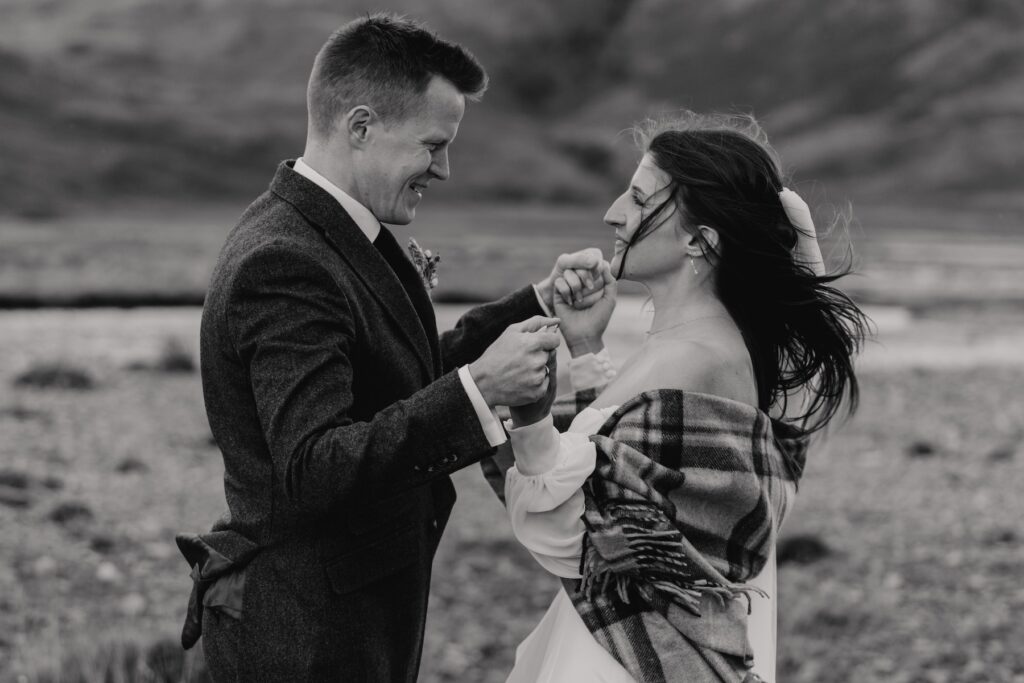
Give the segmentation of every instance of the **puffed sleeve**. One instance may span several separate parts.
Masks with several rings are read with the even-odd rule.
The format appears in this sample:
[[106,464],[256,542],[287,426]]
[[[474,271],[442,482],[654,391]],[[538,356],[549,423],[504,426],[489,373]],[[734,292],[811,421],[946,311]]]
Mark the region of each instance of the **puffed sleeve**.
[[569,360],[570,380],[574,392],[578,392],[590,389],[601,389],[616,377],[617,373],[607,347],[595,353],[588,353]]
[[514,534],[545,570],[559,577],[580,578],[579,568],[584,530],[582,519],[584,499],[581,487],[595,468],[595,447],[588,437],[604,420],[606,412],[588,408],[579,415],[567,432],[560,434],[554,427],[550,416],[529,426],[509,430],[509,436],[516,463],[506,474],[505,491],[507,508]]

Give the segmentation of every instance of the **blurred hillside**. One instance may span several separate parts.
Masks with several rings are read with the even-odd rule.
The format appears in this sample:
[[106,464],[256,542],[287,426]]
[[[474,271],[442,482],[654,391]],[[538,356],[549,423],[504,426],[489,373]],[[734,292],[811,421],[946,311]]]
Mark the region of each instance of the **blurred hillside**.
[[[752,111],[765,122],[790,171],[801,181],[822,181],[831,198],[862,197],[992,207],[1022,204],[1024,143],[1024,6],[1017,0],[833,0],[730,0],[713,3],[674,0],[430,1],[395,0],[386,7],[426,20],[431,28],[470,47],[488,67],[493,85],[481,104],[471,105],[452,155],[454,182],[444,184],[436,196],[456,200],[532,199],[563,202],[603,202],[626,178],[635,154],[625,128],[645,115],[680,107]],[[277,161],[301,153],[305,127],[304,86],[313,55],[332,28],[382,4],[342,0],[0,0],[0,211],[42,216],[85,205],[160,200],[177,204],[249,199],[268,182]]]

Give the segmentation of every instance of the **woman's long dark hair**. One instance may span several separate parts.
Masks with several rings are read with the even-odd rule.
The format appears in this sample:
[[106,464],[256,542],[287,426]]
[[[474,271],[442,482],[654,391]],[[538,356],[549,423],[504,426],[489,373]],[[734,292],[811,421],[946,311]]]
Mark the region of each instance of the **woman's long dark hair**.
[[717,268],[715,284],[718,296],[740,329],[753,364],[760,408],[766,412],[777,406],[785,413],[788,396],[807,387],[810,399],[798,419],[807,434],[821,429],[837,414],[847,397],[849,414],[855,411],[860,393],[852,362],[870,329],[870,321],[848,296],[830,284],[849,273],[849,264],[839,271],[819,277],[794,258],[793,250],[799,235],[778,198],[783,184],[777,159],[759,125],[752,117],[708,116],[687,112],[667,120],[651,121],[637,130],[638,143],[672,179],[669,196],[642,219],[631,246],[657,228],[673,210],[681,210],[684,228],[691,231],[702,225],[714,228],[720,237],[717,249],[703,240],[700,245]]

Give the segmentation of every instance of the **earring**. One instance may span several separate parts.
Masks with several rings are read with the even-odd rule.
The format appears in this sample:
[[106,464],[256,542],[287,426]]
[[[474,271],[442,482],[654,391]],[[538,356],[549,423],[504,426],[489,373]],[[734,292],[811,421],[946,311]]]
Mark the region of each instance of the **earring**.
[[695,276],[700,274],[699,273],[698,268],[693,257],[691,256],[690,255],[691,266]]

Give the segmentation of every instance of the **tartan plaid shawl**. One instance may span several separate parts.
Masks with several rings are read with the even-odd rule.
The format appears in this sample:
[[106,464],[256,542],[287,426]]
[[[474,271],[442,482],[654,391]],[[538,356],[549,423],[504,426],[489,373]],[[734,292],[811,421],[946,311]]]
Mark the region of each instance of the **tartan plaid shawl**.
[[[743,598],[752,589],[741,584],[762,570],[803,470],[806,442],[800,430],[788,423],[775,420],[751,406],[715,396],[677,390],[659,390],[640,394],[620,406],[590,438],[596,447],[596,468],[584,485],[586,530],[581,565],[582,580],[563,579],[563,584],[581,618],[596,639],[641,683],[756,681],[746,625],[749,602]],[[560,426],[594,397],[593,392],[558,401],[555,422]],[[485,463],[484,472],[497,492],[510,461]]]

